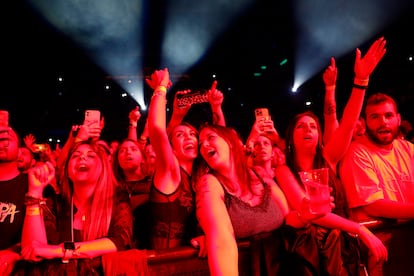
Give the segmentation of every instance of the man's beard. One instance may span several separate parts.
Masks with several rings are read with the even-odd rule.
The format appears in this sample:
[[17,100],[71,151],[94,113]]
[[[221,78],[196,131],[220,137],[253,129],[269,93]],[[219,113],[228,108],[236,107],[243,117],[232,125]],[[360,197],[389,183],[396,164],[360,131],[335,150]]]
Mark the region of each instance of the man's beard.
[[366,129],[366,133],[369,139],[375,143],[375,144],[382,145],[384,146],[389,145],[397,138],[399,133],[398,130],[392,129],[391,130],[391,136],[388,135],[383,137],[379,137],[382,135],[378,135],[376,131],[371,129],[367,127]]

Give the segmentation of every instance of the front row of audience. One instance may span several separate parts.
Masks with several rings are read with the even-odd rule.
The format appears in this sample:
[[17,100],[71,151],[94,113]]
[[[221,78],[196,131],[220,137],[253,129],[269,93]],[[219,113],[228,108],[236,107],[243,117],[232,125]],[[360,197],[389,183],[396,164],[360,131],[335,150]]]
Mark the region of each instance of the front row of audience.
[[[296,115],[288,126],[285,139],[280,137],[270,118],[255,122],[247,142],[243,141],[235,129],[226,126],[222,110],[223,96],[214,83],[207,94],[213,117],[197,129],[184,120],[192,104],[181,107],[174,101],[172,118],[166,123],[166,94],[171,85],[168,69],[156,70],[146,82],[154,90],[145,127],[141,137],[137,139],[136,126],[140,116],[138,108],[131,111],[129,136],[113,148],[99,138],[102,127],[74,126],[63,148],[34,162],[31,155],[34,143],[33,137],[26,137],[24,148],[12,127],[0,127],[0,202],[1,206],[0,227],[0,275],[63,275],[67,273],[82,275],[104,275],[106,268],[101,256],[125,250],[166,249],[192,245],[199,248],[199,257],[207,257],[211,275],[239,275],[238,240],[249,239],[251,243],[250,275],[355,275],[361,267],[366,267],[370,275],[383,275],[386,269],[390,239],[375,235],[361,223],[361,217],[407,219],[414,218],[414,145],[398,137],[400,116],[392,98],[384,94],[375,94],[369,97],[364,108],[365,93],[371,74],[384,55],[386,41],[382,37],[374,42],[364,56],[356,49],[354,86],[340,122],[336,118],[336,109],[325,114],[325,125],[310,111]],[[299,172],[328,167],[332,212],[311,212],[312,203],[299,176]],[[333,58],[324,76],[327,94],[325,105],[335,106],[332,87],[335,83],[337,71]],[[353,141],[354,132],[361,117],[366,123],[366,134]],[[358,256],[355,264],[344,256]],[[354,242],[352,249],[343,241]],[[180,91],[175,94],[185,94],[189,91]]]

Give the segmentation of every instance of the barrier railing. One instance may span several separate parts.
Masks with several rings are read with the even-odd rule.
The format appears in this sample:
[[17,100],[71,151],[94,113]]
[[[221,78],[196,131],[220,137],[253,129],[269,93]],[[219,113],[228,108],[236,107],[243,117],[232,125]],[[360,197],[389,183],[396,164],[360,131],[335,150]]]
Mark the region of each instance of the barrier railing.
[[[147,250],[147,260],[149,272],[150,275],[201,275],[210,275],[208,265],[207,258],[198,258],[198,249],[188,246],[174,249],[152,250]],[[238,242],[239,254],[239,266],[241,271],[240,275],[246,275],[243,271],[248,271],[248,262],[244,261],[248,256],[248,251],[250,247],[250,241],[242,241]]]
[[[207,258],[198,258],[198,249],[189,246],[172,249],[154,250],[146,250],[143,256],[143,262],[145,262],[147,271],[146,275],[156,276],[161,275],[171,276],[175,275],[179,276],[190,275],[210,275],[208,265]],[[410,253],[414,247],[414,222],[410,221],[401,221],[394,223],[386,223],[379,221],[371,221],[363,224],[375,233],[385,230],[391,230],[395,236],[391,242],[389,253],[389,258],[386,268],[385,275],[414,275],[414,264],[412,261],[413,254]],[[248,275],[249,267],[249,257],[250,241],[243,241],[238,243],[239,253],[239,267],[240,275]],[[131,274],[121,274],[125,276]]]

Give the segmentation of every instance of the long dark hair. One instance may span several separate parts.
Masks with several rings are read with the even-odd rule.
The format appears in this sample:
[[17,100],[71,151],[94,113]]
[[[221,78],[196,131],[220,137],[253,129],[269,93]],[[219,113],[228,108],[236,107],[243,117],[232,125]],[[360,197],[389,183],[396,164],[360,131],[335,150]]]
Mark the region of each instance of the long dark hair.
[[322,128],[320,122],[318,118],[314,113],[310,111],[305,112],[301,113],[292,118],[288,125],[286,133],[286,138],[287,146],[285,152],[286,159],[286,163],[290,168],[295,176],[298,182],[304,187],[299,175],[300,168],[295,157],[295,150],[293,138],[293,133],[298,121],[305,116],[308,116],[314,119],[316,123],[318,132],[318,142],[316,146],[315,156],[313,161],[312,168],[315,169],[322,168],[326,167],[329,168],[329,185],[334,189],[331,193],[335,198],[335,208],[332,212],[339,214],[345,214],[345,199],[340,181],[337,177],[332,168],[328,164],[323,156],[322,152],[323,148],[323,137]]
[[285,151],[286,161],[287,165],[290,167],[293,172],[297,173],[300,169],[295,158],[295,150],[293,138],[294,134],[294,131],[298,121],[303,117],[308,116],[315,120],[317,126],[318,134],[318,144],[317,142],[315,157],[313,163],[313,169],[325,167],[327,166],[327,164],[323,157],[322,153],[323,145],[323,135],[321,125],[317,115],[310,111],[306,111],[298,114],[291,119],[287,127],[286,132],[286,140],[287,146]]

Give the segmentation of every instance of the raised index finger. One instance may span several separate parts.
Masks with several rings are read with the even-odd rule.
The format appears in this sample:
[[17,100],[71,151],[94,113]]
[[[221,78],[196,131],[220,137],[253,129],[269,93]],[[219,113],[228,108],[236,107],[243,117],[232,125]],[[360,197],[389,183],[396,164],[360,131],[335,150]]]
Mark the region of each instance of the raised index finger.
[[210,89],[211,91],[215,91],[216,89],[217,84],[217,80],[214,80]]

